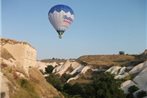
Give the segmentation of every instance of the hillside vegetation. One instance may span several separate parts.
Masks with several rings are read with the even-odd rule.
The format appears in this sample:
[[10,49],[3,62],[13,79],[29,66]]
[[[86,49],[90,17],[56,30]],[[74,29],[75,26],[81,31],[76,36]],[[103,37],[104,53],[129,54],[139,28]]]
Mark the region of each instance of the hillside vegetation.
[[40,60],[41,62],[50,63],[54,62],[58,63],[65,62],[67,60],[65,59],[53,58],[51,59],[44,59]]
[[29,71],[30,76],[29,78],[22,73],[20,72],[18,73],[21,73],[21,75],[17,75],[15,71],[17,70],[17,73],[19,70],[18,69],[10,67],[4,67],[6,68],[2,68],[2,70],[1,70],[4,75],[8,80],[9,81],[8,83],[10,98],[43,98],[41,97],[48,98],[64,98],[61,93],[56,90],[53,86],[46,82],[46,81],[42,75],[38,70],[34,68],[30,68]]
[[103,66],[108,67],[116,65],[123,65],[128,62],[133,61],[135,58],[135,56],[129,55],[84,55],[86,56],[82,56],[78,58],[78,60],[86,63],[89,65],[91,65],[95,67],[98,67]]

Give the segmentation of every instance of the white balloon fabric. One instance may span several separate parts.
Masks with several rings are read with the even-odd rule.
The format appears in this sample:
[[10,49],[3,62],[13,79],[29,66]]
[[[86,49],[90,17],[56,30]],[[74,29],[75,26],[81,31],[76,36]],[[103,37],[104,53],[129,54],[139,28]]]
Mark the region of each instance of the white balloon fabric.
[[50,22],[58,33],[59,34],[59,38],[61,39],[63,34],[65,31],[70,25],[73,21],[74,19],[74,12],[73,11],[69,6],[65,5],[56,5],[52,7],[48,13],[48,17]]

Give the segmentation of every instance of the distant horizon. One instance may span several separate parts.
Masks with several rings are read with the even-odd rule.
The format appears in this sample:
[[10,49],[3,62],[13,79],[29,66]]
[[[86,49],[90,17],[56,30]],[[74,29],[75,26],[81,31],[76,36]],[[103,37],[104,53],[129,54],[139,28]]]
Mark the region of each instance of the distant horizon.
[[[111,53],[113,54],[109,53],[110,54],[105,53],[101,54],[102,53],[96,54],[84,54],[77,57],[63,58],[65,57],[59,58],[61,57],[54,57],[44,58],[38,59],[37,57],[37,60],[52,59],[52,58],[59,59],[76,59],[82,56],[87,56],[91,55],[89,56],[94,55],[121,55],[118,53],[123,50],[120,50],[120,51],[119,51],[116,53]],[[37,48],[33,47],[34,46],[29,43],[29,42],[22,40],[18,40],[4,37],[2,37],[2,38],[7,39],[14,40],[22,42],[26,42],[27,44],[31,45],[31,48],[32,46],[35,50]],[[124,55],[138,55],[142,53],[146,50],[147,50],[147,49],[144,49],[142,52],[138,53],[126,53],[124,50],[123,53],[124,51]],[[0,39],[1,39],[1,38],[0,38]]]
[[[76,58],[77,57],[73,58],[75,57],[71,58],[73,57],[69,58],[64,58],[52,57],[48,58],[36,59],[39,60],[52,59],[52,58],[59,59],[76,59],[82,56],[88,56],[101,55],[99,56],[105,55],[103,56],[112,55],[120,55],[119,52],[119,50],[117,54],[88,54],[82,55]],[[123,55],[138,55],[144,52],[144,51],[140,53],[130,54],[131,53],[126,53]]]
[[[14,0],[13,1],[7,0],[3,0],[0,2],[2,6],[1,9],[1,21],[2,19],[1,27],[2,37],[7,38],[18,40],[25,41],[32,45],[37,51],[37,59],[42,59],[55,57],[56,58],[77,58],[83,55],[107,54],[117,54],[121,51],[123,51],[127,54],[138,54],[143,52],[147,47],[147,0],[121,0],[103,1],[99,0],[87,1],[81,1],[81,4],[76,4],[80,1],[76,0],[67,1],[63,0],[60,1],[56,0],[52,1],[44,0]],[[48,12],[52,6],[57,4],[64,4],[70,6],[73,10],[75,14],[75,19],[71,25],[68,29],[64,34],[62,39],[59,39],[57,33],[51,24],[48,19]]]

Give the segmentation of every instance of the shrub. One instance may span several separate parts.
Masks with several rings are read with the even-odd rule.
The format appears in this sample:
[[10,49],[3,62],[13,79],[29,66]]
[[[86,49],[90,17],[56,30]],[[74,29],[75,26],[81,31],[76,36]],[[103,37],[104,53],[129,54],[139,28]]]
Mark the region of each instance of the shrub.
[[[77,83],[72,85],[70,84],[65,84],[63,88],[63,91],[67,94],[72,95],[70,96],[79,95],[82,97],[80,98],[125,98],[125,97],[122,90],[119,89],[120,84],[114,80],[113,76],[109,74],[99,74],[95,76],[94,75],[93,81],[92,83],[86,84],[79,84]],[[72,98],[71,96],[70,98]]]
[[64,82],[66,82],[69,78],[74,77],[72,75],[68,74],[67,75],[66,73],[62,75],[61,80]]
[[126,53],[123,51],[119,51],[120,56],[121,55],[124,55]]
[[28,80],[24,79],[20,79],[19,82],[20,80],[20,85],[22,88],[27,90],[28,91],[32,92],[33,91],[34,93],[34,88],[30,83]]
[[131,85],[128,89],[128,92],[132,94],[133,93],[138,90],[140,89],[134,85],[132,87]]
[[[91,82],[87,84],[76,83],[72,85],[68,83],[64,84],[64,83],[61,78],[56,75],[52,74],[50,74],[50,75],[46,77],[46,80],[50,83],[57,89],[61,91],[65,96],[65,98],[125,98],[124,94],[122,90],[120,90],[120,81],[115,80],[113,75],[108,74],[104,73],[100,73],[95,75],[94,75],[92,79],[93,79],[93,82]],[[68,75],[66,76],[65,74],[64,79],[68,79],[69,76]]]
[[57,89],[61,91],[63,90],[63,85],[64,85],[59,77],[59,76],[52,74],[50,74],[50,75],[46,77],[46,80],[50,83]]
[[133,94],[130,94],[130,93],[126,95],[126,98],[134,98]]
[[100,74],[94,77],[93,86],[95,89],[96,94],[96,98],[124,98],[125,97],[122,90],[119,89],[120,84],[118,84],[120,83],[116,81],[112,75],[108,74],[107,74],[101,73],[103,74]]
[[[81,85],[77,83],[73,85],[67,85],[66,83],[66,92],[71,95],[77,95],[81,93]],[[70,86],[71,86],[71,87],[70,88]],[[67,89],[67,87],[68,87],[68,88]]]
[[145,91],[141,91],[137,93],[137,98],[142,98],[146,96],[147,96],[147,92]]
[[37,94],[33,85],[31,82],[25,79],[19,79],[18,81],[20,85],[20,89],[18,90],[16,95],[13,97],[11,98],[39,98],[38,94]]
[[25,79],[20,79],[20,86],[25,88],[28,84],[28,81]]
[[54,68],[53,66],[49,65],[45,68],[45,72],[49,74],[52,73],[52,72]]

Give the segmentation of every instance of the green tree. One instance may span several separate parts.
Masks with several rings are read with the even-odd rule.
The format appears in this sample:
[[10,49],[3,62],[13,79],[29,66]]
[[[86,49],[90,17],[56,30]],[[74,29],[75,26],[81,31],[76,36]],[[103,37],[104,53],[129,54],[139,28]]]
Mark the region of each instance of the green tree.
[[[119,89],[120,85],[120,82],[117,82],[117,80],[115,80],[113,76],[109,74],[98,74],[94,76],[93,81],[92,83],[86,84],[81,84],[77,83],[72,85],[70,84],[65,84],[63,88],[63,91],[67,94],[71,96],[73,96],[78,95],[82,97],[83,98],[125,98],[123,91]],[[71,98],[73,97],[69,97]]]
[[52,65],[48,65],[45,69],[45,72],[49,74],[52,73],[52,72],[54,68]]
[[61,78],[62,81],[65,82],[70,78],[73,76],[69,74],[67,74],[66,73],[62,75]]
[[109,74],[101,73],[103,74],[99,74],[94,77],[93,86],[95,88],[96,94],[96,98],[125,98],[125,97],[122,90],[119,89],[120,84],[118,84],[120,83],[116,81],[118,80],[115,80],[113,76]]
[[126,98],[134,98],[133,94],[130,93],[126,95]]
[[137,93],[137,98],[142,98],[146,96],[147,96],[147,92],[145,91],[141,91]]
[[76,83],[73,85],[72,86],[68,91],[69,94],[72,95],[79,95],[81,92],[81,85],[78,83]]
[[132,87],[131,85],[128,89],[128,93],[129,92],[126,96],[126,98],[134,98],[134,97],[133,93],[138,90],[140,89],[134,85]]
[[128,92],[132,94],[136,91],[140,89],[134,85],[132,87],[131,85],[128,89]]
[[59,76],[52,74],[50,74],[50,75],[46,77],[46,80],[50,83],[57,89],[61,91],[63,90],[63,87],[64,85],[60,79]]
[[[46,76],[47,81],[51,83],[54,87],[61,91],[65,96],[65,98],[125,98],[125,96],[123,92],[120,88],[120,83],[121,85],[120,81],[115,80],[114,78],[115,77],[111,75],[106,73],[101,73],[94,75],[92,79],[94,81],[87,84],[83,84],[79,83],[71,84],[63,82],[61,78],[56,75],[52,74],[50,74],[47,78]],[[68,76],[64,76],[64,78],[68,78]],[[126,98],[130,98],[132,97],[128,97]]]
[[123,51],[119,51],[120,56],[121,55],[124,55],[126,53]]

